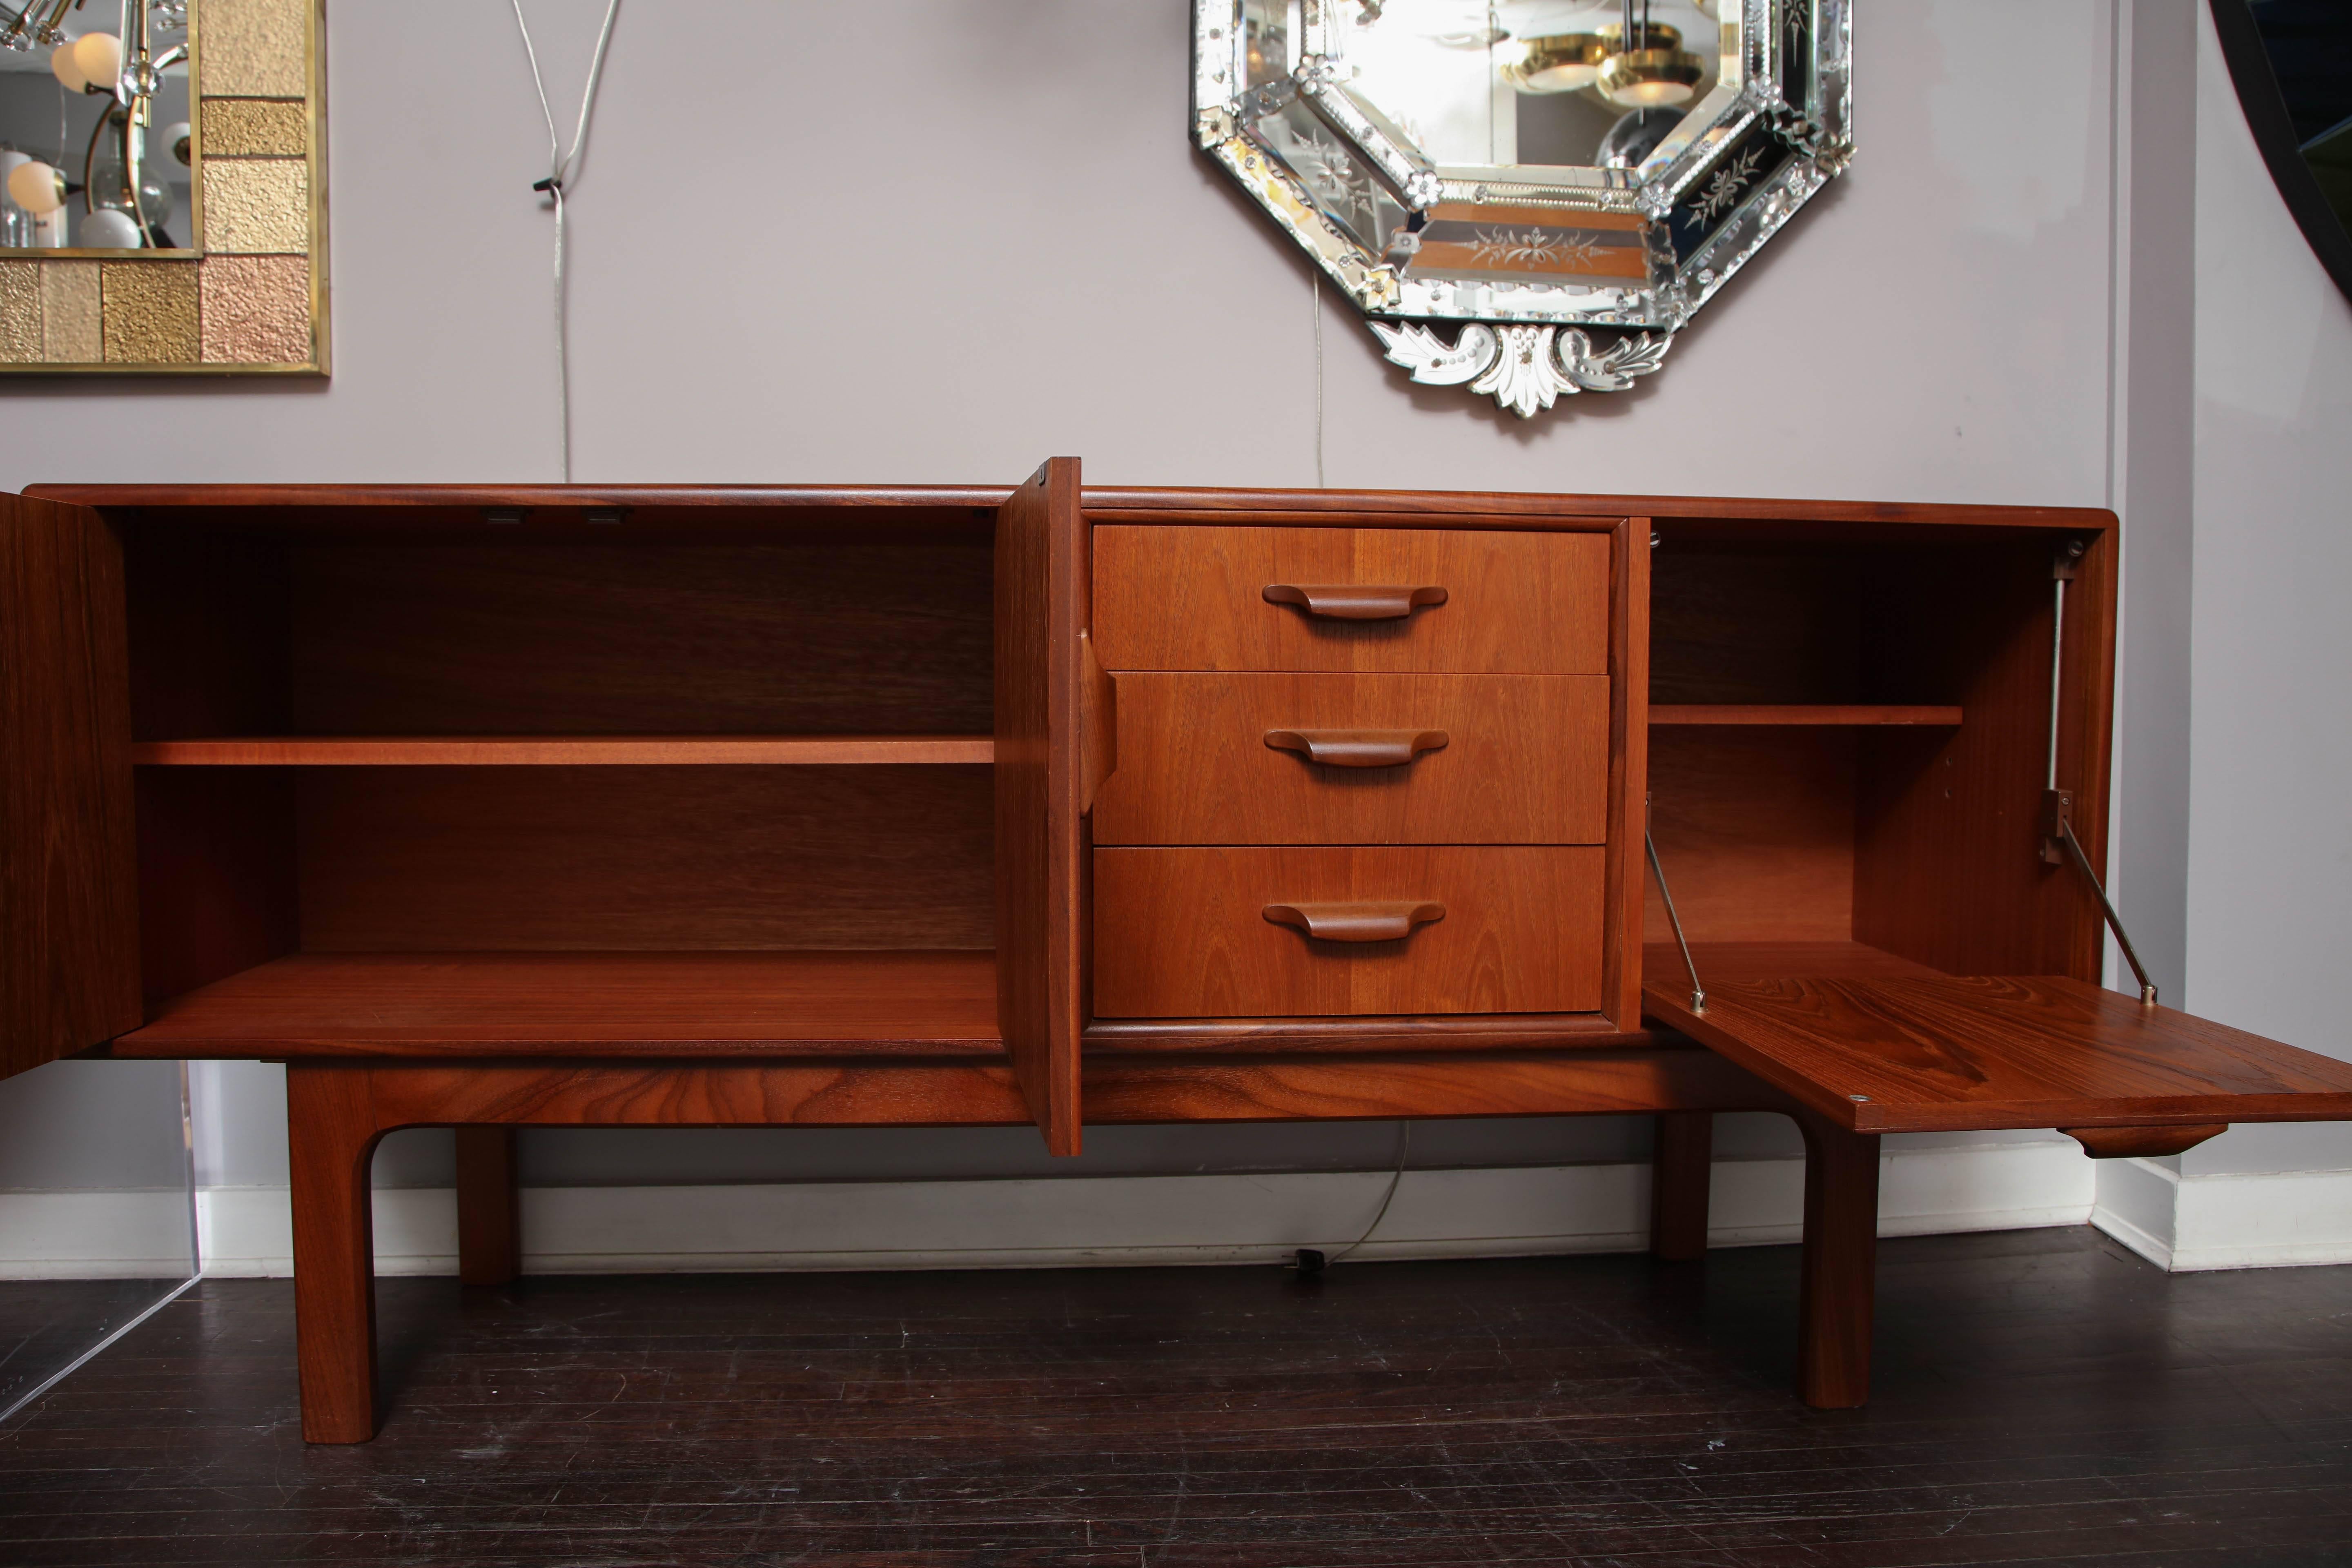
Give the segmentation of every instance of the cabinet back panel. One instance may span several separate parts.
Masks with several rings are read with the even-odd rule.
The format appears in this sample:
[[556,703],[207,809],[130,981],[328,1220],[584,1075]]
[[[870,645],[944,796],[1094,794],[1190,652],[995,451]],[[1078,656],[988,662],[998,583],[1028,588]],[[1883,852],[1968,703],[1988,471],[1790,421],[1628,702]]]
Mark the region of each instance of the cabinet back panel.
[[[1953,973],[2073,973],[2097,915],[2074,870],[2041,860],[2040,811],[2048,775],[2053,536],[2033,535],[1907,568],[1899,559],[1882,563],[1868,585],[1873,603],[1885,607],[1872,637],[1874,658],[1895,679],[1962,704],[1966,720],[1958,731],[1878,731],[1862,752],[1854,937],[1858,940]],[[2081,787],[2083,750],[2062,734],[2061,785]],[[2090,596],[2078,587],[2070,605],[2069,628],[2077,640],[2094,622]],[[2087,840],[2104,802],[2077,805]]]
[[1863,701],[1862,602],[1853,552],[1783,544],[1755,546],[1675,541],[1654,552],[1652,559],[1650,696],[1654,703],[1843,704]]
[[[1692,942],[1843,942],[1853,937],[1856,742],[1851,731],[1733,727],[1719,729],[1656,728],[1649,737],[1652,833],[1687,935]],[[1646,881],[1644,942],[1672,941],[1671,930],[1653,877]]]
[[992,565],[988,549],[893,545],[541,545],[310,546],[291,551],[293,729],[317,734],[657,733],[990,733]]
[[987,949],[993,942],[992,770],[983,765],[835,767],[313,768],[299,773],[301,944],[309,952],[557,950]]
[[278,768],[138,768],[134,772],[140,888],[142,989],[149,1005],[291,952],[299,942],[294,819],[296,794],[294,770]]
[[286,550],[272,540],[212,531],[143,524],[127,528],[124,551],[133,736],[141,741],[199,736],[277,734],[289,729],[289,604]]

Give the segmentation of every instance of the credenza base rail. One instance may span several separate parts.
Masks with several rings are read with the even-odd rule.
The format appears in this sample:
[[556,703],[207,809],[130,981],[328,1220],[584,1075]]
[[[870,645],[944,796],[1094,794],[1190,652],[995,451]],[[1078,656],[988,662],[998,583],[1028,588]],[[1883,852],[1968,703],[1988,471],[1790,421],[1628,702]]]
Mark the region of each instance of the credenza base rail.
[[[472,1286],[510,1282],[521,1259],[513,1130],[520,1125],[647,1127],[1025,1125],[1033,1121],[1007,1065],[964,1062],[797,1062],[781,1065],[644,1061],[400,1063],[299,1058],[287,1065],[297,1312],[304,1436],[319,1443],[366,1442],[380,1426],[369,1164],[381,1137],[403,1127],[448,1125],[457,1128],[461,1280]],[[1090,1120],[1098,1123],[1654,1113],[1659,1121],[1654,1194],[1657,1255],[1671,1261],[1702,1256],[1706,1222],[1709,1121],[1716,1110],[1778,1110],[1795,1116],[1806,1131],[1808,1157],[1801,1393],[1813,1405],[1859,1405],[1865,1396],[1879,1141],[1827,1124],[1721,1058],[1699,1048],[1651,1047],[1465,1058],[1459,1055],[1277,1059],[1097,1058],[1087,1062],[1083,1081]]]

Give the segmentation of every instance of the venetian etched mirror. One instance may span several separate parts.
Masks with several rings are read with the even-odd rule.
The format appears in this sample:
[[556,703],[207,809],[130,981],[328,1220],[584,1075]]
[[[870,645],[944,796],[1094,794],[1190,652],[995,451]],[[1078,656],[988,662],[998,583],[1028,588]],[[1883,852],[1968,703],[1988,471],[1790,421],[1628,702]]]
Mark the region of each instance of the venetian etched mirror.
[[328,364],[319,0],[0,0],[0,371],[325,374]]
[[1575,392],[1622,391],[1660,367],[1675,334],[1850,157],[1850,0],[1195,0],[1194,136],[1366,315],[1391,359],[1421,384],[1464,386],[1527,418]]

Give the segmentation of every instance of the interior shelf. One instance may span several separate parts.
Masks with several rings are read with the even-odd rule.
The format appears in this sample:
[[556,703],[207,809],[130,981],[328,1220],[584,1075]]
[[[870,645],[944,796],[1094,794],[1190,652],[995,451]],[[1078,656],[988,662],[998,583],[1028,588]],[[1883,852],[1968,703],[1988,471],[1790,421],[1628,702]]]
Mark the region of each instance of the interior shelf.
[[138,742],[131,747],[134,764],[154,766],[423,766],[782,764],[819,765],[992,763],[994,740],[989,735],[646,736],[468,736],[212,738]]
[[1963,709],[1956,705],[1870,705],[1653,704],[1648,710],[1652,725],[1695,726],[1734,725],[1778,726],[1959,726],[1963,720]]
[[986,951],[300,953],[263,963],[172,1000],[144,1026],[115,1041],[112,1055],[146,1058],[560,1056],[576,1050],[638,1052],[649,1056],[1003,1056],[996,1014],[994,954]]

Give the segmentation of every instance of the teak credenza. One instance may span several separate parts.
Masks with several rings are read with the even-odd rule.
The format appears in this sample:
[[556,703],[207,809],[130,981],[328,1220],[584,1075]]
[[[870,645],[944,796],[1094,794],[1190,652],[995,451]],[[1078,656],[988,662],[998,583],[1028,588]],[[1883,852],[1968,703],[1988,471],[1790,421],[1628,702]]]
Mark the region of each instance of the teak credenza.
[[[1018,489],[50,487],[0,500],[0,1004],[7,1071],[77,1052],[287,1062],[304,1434],[317,1442],[364,1441],[377,1426],[368,1167],[387,1130],[457,1126],[464,1278],[510,1279],[520,1259],[512,1134],[516,1125],[1038,1124],[1055,1152],[1076,1152],[1084,1122],[1653,1113],[1654,1249],[1685,1258],[1705,1248],[1711,1113],[1785,1111],[1807,1140],[1801,1393],[1825,1407],[1865,1397],[1880,1134],[1912,1130],[2063,1127],[2095,1154],[2165,1153],[2242,1121],[2352,1118],[2352,1067],[2102,989],[2099,906],[2049,837],[2063,809],[2094,865],[2105,856],[2116,525],[2105,511],[1581,496],[1081,489],[1076,461],[1056,458]],[[1700,1004],[1644,860],[1647,830],[1692,943]]]

